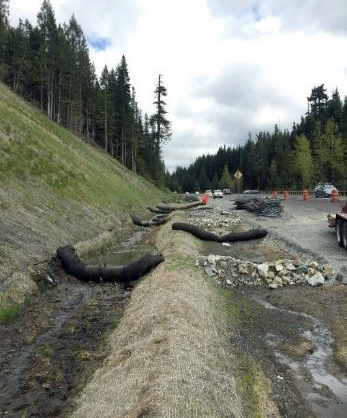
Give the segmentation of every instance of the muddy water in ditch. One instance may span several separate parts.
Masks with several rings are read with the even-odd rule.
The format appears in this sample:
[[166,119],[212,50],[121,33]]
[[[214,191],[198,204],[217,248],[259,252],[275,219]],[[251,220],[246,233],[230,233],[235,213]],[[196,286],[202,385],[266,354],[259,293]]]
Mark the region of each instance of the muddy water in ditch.
[[[57,287],[44,290],[26,302],[19,317],[9,324],[0,324],[0,416],[15,418],[30,417],[66,417],[73,406],[73,399],[90,378],[108,353],[107,336],[116,326],[122,316],[130,296],[131,286],[126,288],[118,285],[106,284],[82,283],[67,275],[56,266],[52,265],[50,275],[57,277]],[[116,261],[119,266],[141,256],[141,244],[143,252],[148,251],[149,247],[140,243],[143,233],[137,233],[127,241],[110,248],[110,254],[106,253],[99,259],[101,263]],[[134,247],[140,251],[133,251]]]
[[305,358],[300,361],[292,358],[277,349],[282,342],[280,337],[271,333],[267,333],[267,341],[269,345],[273,347],[275,355],[278,361],[288,366],[294,374],[304,397],[317,418],[346,418],[347,414],[347,378],[341,375],[334,363],[332,346],[333,342],[331,333],[327,327],[317,319],[304,313],[278,308],[258,297],[253,298],[267,309],[275,310],[280,312],[289,313],[294,318],[299,316],[307,319],[311,321],[312,325],[311,329],[303,331],[302,336],[312,343],[313,350],[307,354]]
[[99,265],[107,265],[122,266],[127,264],[153,251],[153,247],[149,244],[142,241],[142,239],[146,233],[145,229],[135,232],[128,240],[121,243],[108,248],[103,252],[84,258],[84,261],[90,264]]

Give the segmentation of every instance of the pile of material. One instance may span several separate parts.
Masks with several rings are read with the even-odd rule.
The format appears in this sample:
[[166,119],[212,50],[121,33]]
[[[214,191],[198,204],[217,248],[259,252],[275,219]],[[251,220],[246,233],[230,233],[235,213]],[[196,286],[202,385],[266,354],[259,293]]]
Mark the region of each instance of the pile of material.
[[153,227],[157,226],[162,225],[168,221],[169,219],[168,215],[156,215],[158,216],[154,216],[151,220],[142,221],[139,217],[135,216],[132,216],[132,221],[136,226],[147,227]]
[[183,200],[190,202],[193,202],[200,201],[200,196],[198,195],[193,194],[183,195]]
[[236,259],[230,256],[210,255],[208,257],[200,258],[195,263],[201,266],[209,277],[213,278],[219,283],[228,287],[249,286],[267,286],[270,290],[289,285],[303,285],[320,286],[324,284],[326,280],[336,279],[338,277],[331,268],[327,266],[320,266],[317,262],[313,261],[305,263],[299,259],[293,260],[278,260],[275,262],[268,262],[259,264],[243,260]]
[[276,198],[272,198],[264,197],[266,198],[258,197],[243,197],[235,200],[236,209],[244,209],[250,212],[255,212],[258,216],[275,217],[280,217],[282,210],[283,212],[283,207],[280,200]]
[[196,210],[191,210],[187,212],[186,217],[188,219],[188,223],[208,230],[215,228],[223,228],[232,229],[237,226],[241,223],[241,219],[235,211],[230,212],[221,210],[219,208],[211,207],[202,207]]

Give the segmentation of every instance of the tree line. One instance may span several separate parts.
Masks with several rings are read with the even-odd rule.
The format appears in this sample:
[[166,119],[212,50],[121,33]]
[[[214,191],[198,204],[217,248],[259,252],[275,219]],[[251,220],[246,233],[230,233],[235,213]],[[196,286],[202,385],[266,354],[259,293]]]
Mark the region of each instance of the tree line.
[[8,20],[9,12],[9,0],[0,0],[0,80],[9,86],[18,94],[35,104],[53,120],[87,141],[97,144],[131,170],[153,181],[158,185],[162,185],[165,178],[165,168],[161,153],[163,143],[171,137],[171,125],[166,116],[165,99],[167,92],[160,74],[154,93],[154,111],[152,115],[143,114],[136,100],[135,88],[131,86],[128,66],[124,54],[116,68],[104,68],[100,77],[97,76],[94,65],[90,58],[87,42],[82,29],[73,15],[67,24],[57,24],[54,11],[49,0],[44,0],[37,16],[37,26],[32,25],[28,20],[19,20],[17,27],[11,27]]
[[203,191],[207,189],[228,188],[237,191],[237,181],[233,175],[238,169],[243,173],[242,186],[245,189],[269,190],[274,188],[281,189],[301,190],[305,188],[313,188],[317,182],[331,182],[341,190],[346,190],[346,173],[347,165],[346,161],[347,143],[347,96],[342,103],[337,87],[329,97],[323,84],[313,88],[310,95],[307,99],[307,113],[302,116],[299,123],[294,123],[291,130],[280,130],[276,124],[272,133],[261,131],[252,138],[251,133],[243,146],[233,147],[221,147],[215,155],[204,155],[197,158],[195,162],[186,168],[178,167],[175,172],[167,176],[167,184],[171,190],[184,191]]

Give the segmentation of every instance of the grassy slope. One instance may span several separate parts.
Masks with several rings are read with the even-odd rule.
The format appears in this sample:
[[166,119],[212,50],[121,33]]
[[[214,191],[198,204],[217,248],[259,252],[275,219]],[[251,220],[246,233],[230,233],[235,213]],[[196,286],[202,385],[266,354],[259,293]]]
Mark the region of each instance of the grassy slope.
[[0,285],[8,275],[30,263],[53,254],[57,246],[89,238],[110,227],[120,227],[129,220],[129,214],[141,211],[148,205],[159,201],[165,194],[148,182],[132,173],[103,152],[84,142],[50,120],[38,110],[15,95],[0,83],[0,278]]

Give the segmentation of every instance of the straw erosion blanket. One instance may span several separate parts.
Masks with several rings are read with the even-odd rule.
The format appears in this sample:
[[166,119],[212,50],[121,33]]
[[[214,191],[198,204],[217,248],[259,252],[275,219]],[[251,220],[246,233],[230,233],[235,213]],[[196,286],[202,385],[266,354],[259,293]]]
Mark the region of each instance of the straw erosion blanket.
[[141,280],[133,291],[130,302],[117,328],[109,339],[110,353],[103,365],[95,374],[76,401],[73,418],[144,417],[220,417],[237,418],[242,416],[241,400],[237,392],[234,371],[235,359],[231,350],[226,320],[218,309],[218,295],[199,270],[194,263],[200,244],[196,238],[178,231],[171,231],[171,220],[154,234],[159,252],[163,253],[166,261]]

